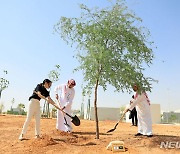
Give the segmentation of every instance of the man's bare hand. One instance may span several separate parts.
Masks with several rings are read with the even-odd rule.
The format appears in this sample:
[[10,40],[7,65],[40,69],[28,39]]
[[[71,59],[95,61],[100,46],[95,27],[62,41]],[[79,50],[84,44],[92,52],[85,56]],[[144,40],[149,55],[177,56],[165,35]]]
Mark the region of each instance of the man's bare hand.
[[127,112],[130,111],[129,108],[126,108],[124,111],[125,114]]
[[56,99],[59,100],[59,97],[57,93],[56,95]]

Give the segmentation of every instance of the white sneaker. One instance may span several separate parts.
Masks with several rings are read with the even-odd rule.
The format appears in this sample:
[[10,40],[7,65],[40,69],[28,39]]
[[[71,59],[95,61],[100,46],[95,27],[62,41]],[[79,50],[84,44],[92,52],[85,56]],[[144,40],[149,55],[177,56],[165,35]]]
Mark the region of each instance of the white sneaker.
[[20,134],[19,139],[21,141],[24,139],[23,134]]

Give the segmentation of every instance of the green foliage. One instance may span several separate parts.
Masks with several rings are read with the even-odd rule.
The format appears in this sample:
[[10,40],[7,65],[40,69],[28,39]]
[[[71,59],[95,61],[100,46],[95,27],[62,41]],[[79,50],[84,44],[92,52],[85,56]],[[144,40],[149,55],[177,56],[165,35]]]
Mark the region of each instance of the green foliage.
[[143,72],[145,68],[150,66],[154,57],[153,52],[153,42],[149,40],[150,33],[144,26],[140,26],[142,21],[139,17],[136,17],[135,13],[129,11],[123,0],[117,0],[115,4],[111,3],[112,5],[109,7],[101,9],[97,8],[90,9],[86,6],[82,4],[79,6],[82,10],[81,16],[78,18],[73,18],[61,17],[60,21],[55,26],[55,31],[60,34],[62,39],[72,46],[72,45],[76,45],[77,52],[76,57],[81,65],[74,70],[82,70],[83,72],[84,80],[83,87],[84,85],[83,94],[88,94],[89,96],[94,88],[94,103],[96,126],[96,138],[99,139],[99,131],[97,109],[97,96],[98,86],[102,86],[105,91],[108,84],[114,86],[117,91],[123,91],[131,92],[134,84],[138,85],[139,92],[146,91],[151,91],[152,87],[152,81],[156,81],[153,78],[144,76]]
[[56,112],[57,110],[54,106],[52,109],[53,112]]
[[11,102],[12,106],[11,104],[11,109],[12,107],[15,102],[15,98],[13,98]]
[[7,114],[19,115],[19,112],[10,110],[7,110]]
[[2,102],[0,105],[0,114],[1,114],[4,108],[4,104]]
[[5,80],[5,75],[9,74],[8,73],[5,69],[3,72],[4,73],[3,77],[0,78],[0,97],[1,99],[1,95],[2,91],[6,89],[7,87],[8,89],[9,82],[6,78]]
[[120,113],[123,113],[126,107],[125,106],[121,106],[120,109]]
[[17,107],[18,108],[21,110],[24,110],[25,106],[24,104],[20,103],[19,103]]
[[[49,79],[53,82],[55,82],[59,80],[61,67],[60,66],[58,63],[56,66],[55,64],[55,69],[50,71],[48,75]],[[41,116],[48,118],[50,117],[49,105],[50,104],[45,101],[44,103],[43,110],[43,115]],[[54,110],[53,112],[55,112]]]
[[23,111],[20,112],[11,110],[7,110],[7,114],[20,115],[27,115],[27,112]]
[[77,52],[76,57],[80,63],[80,66],[74,70],[83,70],[84,80],[86,84],[84,87],[84,94],[90,93],[95,86],[98,80],[98,85],[103,87],[105,91],[108,83],[115,87],[117,91],[123,91],[131,92],[132,86],[135,83],[139,85],[141,91],[151,91],[152,87],[152,81],[156,81],[153,78],[144,76],[143,72],[147,66],[149,67],[154,57],[152,47],[153,49],[153,42],[149,40],[150,33],[145,27],[139,26],[142,21],[138,16],[137,18],[134,12],[129,11],[126,5],[121,1],[116,1],[115,5],[102,9],[97,8],[91,9],[81,3],[80,7],[82,10],[82,15],[78,18],[70,18],[62,17],[57,25],[55,25],[55,29],[67,43],[73,45],[77,45]]
[[55,70],[51,70],[49,74],[48,75],[49,79],[53,82],[55,82],[59,80],[60,72],[61,68],[60,70],[60,65],[55,65]]
[[172,113],[169,118],[169,122],[170,120],[171,122],[177,120],[178,119],[176,115]]

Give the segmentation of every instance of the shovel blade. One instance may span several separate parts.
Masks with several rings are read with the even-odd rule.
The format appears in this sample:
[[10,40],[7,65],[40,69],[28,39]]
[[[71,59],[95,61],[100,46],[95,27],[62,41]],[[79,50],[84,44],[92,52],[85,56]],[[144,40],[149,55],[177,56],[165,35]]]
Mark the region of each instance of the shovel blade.
[[107,133],[113,132],[115,129],[110,129],[112,130],[107,131]]
[[75,126],[79,126],[80,124],[80,119],[75,115],[76,116],[72,117],[72,121],[71,121]]

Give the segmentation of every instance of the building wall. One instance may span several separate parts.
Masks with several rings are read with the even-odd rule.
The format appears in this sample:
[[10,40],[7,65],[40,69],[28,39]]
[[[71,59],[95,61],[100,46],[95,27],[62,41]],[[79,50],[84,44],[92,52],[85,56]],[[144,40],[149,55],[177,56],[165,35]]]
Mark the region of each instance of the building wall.
[[151,112],[152,122],[153,124],[157,124],[161,123],[161,113],[160,104],[151,104]]
[[[98,113],[98,119],[101,120],[119,120],[120,116],[120,109],[118,108],[114,108],[102,107],[98,107],[97,111]],[[90,120],[95,120],[95,116],[94,107],[91,107],[90,118]]]
[[[161,115],[160,104],[151,104],[150,108],[151,106],[151,114],[152,122],[153,124],[157,124],[161,123]],[[129,111],[126,115],[126,122],[131,122],[131,119],[129,119]]]
[[[152,122],[153,124],[157,124],[161,123],[161,113],[160,104],[151,104],[151,114]],[[129,111],[126,115],[126,122],[131,122],[131,119],[129,119]]]
[[[120,108],[114,108],[102,107],[98,107],[97,112],[98,110],[98,119],[101,120],[119,120],[121,115],[120,114]],[[160,108],[160,104],[151,104],[151,109],[152,123],[154,124],[161,123],[161,117]],[[95,120],[95,118],[94,107],[91,107],[90,116],[90,120]],[[129,111],[126,115],[126,122],[131,122],[131,119],[129,119]]]

